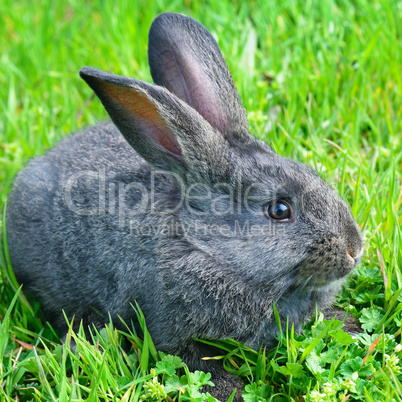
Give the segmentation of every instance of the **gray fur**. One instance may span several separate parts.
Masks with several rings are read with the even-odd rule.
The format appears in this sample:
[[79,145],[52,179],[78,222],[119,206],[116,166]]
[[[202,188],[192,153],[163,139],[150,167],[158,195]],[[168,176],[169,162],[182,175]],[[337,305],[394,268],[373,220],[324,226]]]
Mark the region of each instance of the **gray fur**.
[[[128,322],[136,319],[130,304],[137,300],[145,316],[149,330],[158,349],[182,356],[191,368],[212,371],[217,387],[214,394],[219,398],[227,398],[239,381],[225,373],[218,362],[202,361],[200,357],[217,353],[192,338],[235,339],[255,348],[273,343],[277,330],[271,306],[274,301],[283,321],[288,317],[298,328],[315,310],[329,307],[344,278],[360,261],[363,246],[360,232],[350,212],[338,195],[309,167],[276,155],[266,144],[248,135],[245,115],[228,69],[212,36],[198,22],[181,15],[166,13],[159,16],[151,26],[149,58],[155,85],[86,68],[80,74],[98,95],[113,121],[88,128],[69,137],[43,156],[35,158],[17,176],[8,202],[6,224],[10,256],[15,273],[25,290],[38,299],[47,318],[62,331],[66,329],[62,309],[67,315],[101,327],[108,319],[108,312],[119,326],[118,315]],[[263,205],[276,199],[287,200],[295,212],[295,222],[285,223],[268,219],[262,212]],[[204,99],[211,99],[220,114],[217,125],[205,107]],[[176,67],[163,69],[170,62]]]

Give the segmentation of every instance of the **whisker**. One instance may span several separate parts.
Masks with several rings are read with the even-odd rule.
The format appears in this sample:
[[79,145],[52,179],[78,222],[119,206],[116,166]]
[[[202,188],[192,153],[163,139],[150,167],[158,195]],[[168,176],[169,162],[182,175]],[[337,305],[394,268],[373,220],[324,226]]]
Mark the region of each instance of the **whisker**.
[[[298,280],[302,275],[302,273],[298,272],[296,276],[290,281],[288,282],[287,286],[282,289],[281,290],[277,295],[277,300],[279,300],[283,295],[287,293],[287,292]],[[298,287],[295,289],[298,290]]]
[[301,269],[301,268],[305,265],[301,263],[293,267],[290,271],[279,274],[279,276],[277,276],[264,284],[265,286],[276,282],[281,279],[285,279],[288,277],[289,277]]

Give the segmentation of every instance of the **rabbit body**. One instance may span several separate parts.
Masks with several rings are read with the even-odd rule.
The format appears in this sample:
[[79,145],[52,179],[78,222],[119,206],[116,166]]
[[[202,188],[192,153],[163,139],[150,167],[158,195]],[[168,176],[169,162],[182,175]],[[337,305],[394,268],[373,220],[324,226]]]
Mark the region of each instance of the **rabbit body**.
[[[246,116],[226,65],[214,40],[204,27],[191,18],[165,12],[155,20],[150,30],[149,59],[154,85],[85,68],[80,73],[101,100],[113,121],[88,128],[67,138],[43,156],[35,158],[17,176],[8,202],[6,224],[10,257],[15,274],[26,290],[39,300],[46,317],[62,331],[67,329],[62,310],[71,318],[102,327],[110,316],[118,326],[120,316],[127,322],[136,319],[130,303],[138,302],[157,349],[181,355],[191,368],[213,371],[217,383],[216,397],[226,398],[237,381],[225,374],[218,362],[202,361],[201,357],[217,353],[192,338],[235,339],[255,348],[272,344],[278,330],[271,307],[274,301],[283,322],[288,318],[298,328],[316,309],[328,307],[346,275],[357,265],[362,253],[362,236],[345,203],[311,168],[277,155],[266,144],[248,134]],[[284,210],[289,217],[281,219]]]

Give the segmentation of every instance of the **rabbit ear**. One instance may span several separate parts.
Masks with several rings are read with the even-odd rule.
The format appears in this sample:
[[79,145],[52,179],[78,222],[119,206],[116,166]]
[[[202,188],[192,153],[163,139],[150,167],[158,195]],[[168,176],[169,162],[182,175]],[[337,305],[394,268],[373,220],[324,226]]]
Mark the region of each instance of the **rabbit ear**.
[[85,67],[80,70],[80,75],[94,91],[103,104],[110,117],[131,146],[146,160],[161,169],[181,171],[185,168],[191,171],[191,164],[194,159],[194,154],[205,154],[206,141],[219,142],[217,138],[213,138],[212,128],[201,116],[170,92],[163,88],[137,80],[111,74],[89,67]]
[[179,14],[171,13],[162,13],[152,23],[149,34],[148,58],[152,76],[155,84],[165,87],[196,110],[214,127],[227,137],[232,136],[239,138],[249,136],[246,113],[235,87],[232,77],[215,40],[205,27],[193,19]]

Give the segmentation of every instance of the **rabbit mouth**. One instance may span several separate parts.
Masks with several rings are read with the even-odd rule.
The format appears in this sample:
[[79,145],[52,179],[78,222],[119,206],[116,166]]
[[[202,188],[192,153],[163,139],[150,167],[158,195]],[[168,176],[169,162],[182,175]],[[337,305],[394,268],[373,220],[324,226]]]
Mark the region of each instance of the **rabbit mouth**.
[[297,265],[291,272],[292,274],[288,276],[289,282],[293,282],[288,288],[292,287],[296,291],[300,293],[326,290],[337,286],[342,283],[358,263],[359,262],[353,259],[353,264],[351,261],[339,262],[330,266],[324,266],[318,263],[319,262],[305,261]]
[[274,298],[277,302],[282,299],[287,299],[290,295],[292,299],[303,298],[307,295],[310,299],[315,294],[324,293],[330,291],[337,291],[343,283],[346,275],[340,278],[334,276],[330,277],[326,276],[310,274],[309,276],[300,275],[287,283],[287,286],[283,287],[275,294]]

